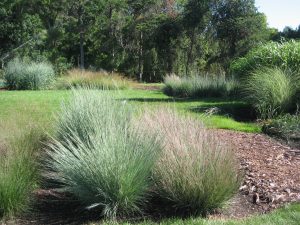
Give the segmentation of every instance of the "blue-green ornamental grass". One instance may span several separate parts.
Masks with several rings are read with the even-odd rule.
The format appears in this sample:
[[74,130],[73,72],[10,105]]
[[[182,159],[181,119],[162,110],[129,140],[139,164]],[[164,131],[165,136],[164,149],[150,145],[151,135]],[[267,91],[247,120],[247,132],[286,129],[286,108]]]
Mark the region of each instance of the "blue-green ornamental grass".
[[179,77],[175,75],[170,75],[165,77],[164,82],[165,86],[163,90],[166,95],[177,97],[191,97],[195,98],[200,97],[226,97],[234,94],[237,90],[238,84],[233,79],[227,80],[223,77],[213,77],[203,76],[183,77]]
[[142,213],[142,209],[147,200],[149,190],[151,186],[151,172],[161,147],[157,135],[144,135],[137,127],[133,127],[132,119],[133,113],[132,108],[123,102],[113,100],[106,91],[77,90],[73,92],[73,97],[70,103],[62,107],[62,111],[58,119],[57,128],[58,133],[49,146],[47,164],[48,171],[53,171],[45,173],[46,178],[61,184],[57,191],[70,193],[82,203],[86,209],[94,209],[106,217],[113,218],[138,213]]
[[4,79],[6,88],[10,90],[37,90],[46,89],[50,87],[55,77],[55,73],[53,68],[51,64],[46,62],[34,62],[26,61],[16,58],[9,62],[4,70]]

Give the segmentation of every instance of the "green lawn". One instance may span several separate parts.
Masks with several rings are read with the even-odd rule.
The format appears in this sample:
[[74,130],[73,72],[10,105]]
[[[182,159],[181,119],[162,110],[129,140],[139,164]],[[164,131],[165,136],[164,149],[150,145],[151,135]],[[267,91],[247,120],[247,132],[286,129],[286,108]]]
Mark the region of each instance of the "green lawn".
[[[160,91],[138,90],[122,90],[120,91],[109,91],[118,99],[123,100],[139,107],[155,107],[163,105],[168,105],[176,108],[183,113],[188,113],[197,118],[201,119],[210,127],[236,130],[248,132],[260,132],[260,127],[254,123],[248,122],[239,122],[232,118],[238,112],[240,107],[244,107],[243,103],[239,101],[219,99],[203,99],[199,100],[179,99],[175,99],[167,97]],[[31,123],[40,124],[44,127],[51,126],[55,113],[58,113],[62,100],[67,100],[70,96],[71,91],[0,91],[0,121],[15,120],[20,126]],[[220,115],[214,115],[208,116],[204,111],[214,107],[217,107],[223,111]]]
[[[227,220],[223,219],[210,219],[196,218],[184,219],[186,220],[176,218],[163,220],[160,222],[144,221],[146,222],[134,223],[140,225],[158,225],[156,224],[165,225],[299,225],[300,217],[300,204],[295,204],[284,207],[269,214],[251,217],[244,219]],[[110,225],[120,224],[120,223],[114,222],[108,221],[110,222],[100,223]],[[122,224],[130,225],[132,223],[121,223]],[[95,223],[91,223],[88,225],[95,225]]]
[[[182,219],[167,219],[162,221],[158,223],[149,221],[138,223],[140,225],[154,225],[158,224],[163,225],[299,225],[300,219],[300,204],[295,204],[293,205],[287,206],[275,211],[275,212],[269,214],[251,217],[244,219],[227,220],[223,219],[213,219],[193,218],[184,220]],[[112,222],[108,222],[105,224],[119,224]],[[129,225],[131,223],[121,223]],[[92,225],[93,223],[89,224]]]

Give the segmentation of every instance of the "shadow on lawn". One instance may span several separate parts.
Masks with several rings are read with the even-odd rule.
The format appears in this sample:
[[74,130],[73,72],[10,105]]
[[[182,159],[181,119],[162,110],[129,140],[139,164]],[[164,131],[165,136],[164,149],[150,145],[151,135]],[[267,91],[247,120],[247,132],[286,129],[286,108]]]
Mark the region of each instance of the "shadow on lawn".
[[124,98],[120,100],[125,100],[135,102],[146,102],[150,103],[154,102],[161,103],[178,102],[196,102],[200,100],[198,99],[187,99],[171,98]]
[[39,192],[35,197],[36,199],[31,211],[27,216],[28,217],[23,218],[22,224],[36,224],[53,225],[66,224],[70,225],[81,224],[86,224],[90,222],[97,221],[101,221],[101,215],[92,211],[83,210],[81,205],[76,201],[71,202],[69,198],[65,199],[65,197],[55,197],[51,194],[48,194],[52,191],[42,190],[40,194]]
[[194,107],[189,107],[188,110],[195,113],[201,113],[213,115],[218,115],[230,117],[239,122],[251,122],[256,120],[257,116],[253,108],[249,105],[245,103],[239,101],[235,99],[215,98],[196,99],[194,98],[130,98],[126,99],[121,99],[123,100],[135,102],[154,103],[173,103],[171,102],[186,103],[201,102],[204,104]]
[[[20,220],[21,224],[32,224],[55,225],[66,224],[71,225],[95,223],[100,224],[106,220],[101,214],[101,210],[97,209],[91,210],[86,209],[76,201],[70,201],[70,196],[58,196],[50,190],[40,190],[40,193],[36,193],[35,198],[35,203],[32,208],[31,212]],[[130,218],[126,217],[117,217],[115,222],[119,224],[124,224],[125,222],[134,223],[144,222],[146,220],[153,222],[160,222],[166,219],[173,219],[175,218],[185,220],[194,217],[195,215],[188,213],[189,209],[183,210],[176,210],[172,207],[167,207],[166,203],[158,198],[149,199],[149,207],[146,208],[144,214],[131,215]]]
[[211,115],[217,115],[226,116],[232,118],[236,121],[241,122],[252,122],[256,120],[257,116],[253,108],[247,104],[243,103],[238,103],[234,102],[232,103],[228,103],[214,104],[207,106],[201,106],[191,107],[189,110],[195,113],[203,113]]
[[[105,221],[105,219],[101,214],[101,210],[97,209],[91,210],[86,209],[76,201],[70,201],[70,198],[65,196],[60,196],[58,197],[49,190],[40,190],[40,193],[36,194],[35,199],[36,197],[35,203],[32,208],[31,212],[24,217],[20,220],[21,224],[33,224],[54,225],[67,224],[69,225],[101,223]],[[182,219],[189,218],[188,215],[182,214],[179,212],[162,207],[162,202],[159,202],[150,200],[151,208],[146,209],[145,214],[141,215],[132,215],[131,218],[125,217],[118,217],[116,221],[121,224],[125,222],[135,223],[142,222],[146,219],[150,221],[157,222],[163,220],[163,219],[178,218]]]
[[119,100],[125,100],[135,102],[150,102],[148,103],[155,102],[164,102],[168,103],[169,102],[177,102],[182,103],[187,102],[185,103],[194,102],[213,103],[226,103],[234,101],[239,101],[235,99],[221,98],[200,98],[202,99],[196,98],[174,98],[171,97],[167,98],[123,98]]

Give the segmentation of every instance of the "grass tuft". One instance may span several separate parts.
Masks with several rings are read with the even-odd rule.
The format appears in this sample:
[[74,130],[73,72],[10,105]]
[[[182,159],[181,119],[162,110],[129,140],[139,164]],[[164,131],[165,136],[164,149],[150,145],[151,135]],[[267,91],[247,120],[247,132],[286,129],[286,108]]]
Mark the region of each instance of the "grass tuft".
[[45,89],[50,86],[54,79],[55,73],[53,68],[51,64],[43,62],[26,62],[16,58],[9,62],[7,66],[4,71],[4,75],[5,85],[8,89],[13,90],[36,90]]
[[295,102],[297,90],[299,89],[299,80],[298,75],[293,74],[284,71],[278,68],[263,68],[265,69],[258,70],[252,73],[252,74],[246,81],[244,88],[244,94],[247,100],[252,104],[259,114],[262,119],[272,118],[282,113],[287,112],[296,107],[296,102]]
[[4,148],[4,145],[0,146],[0,217],[8,218],[16,216],[26,211],[30,208],[30,204],[32,200],[32,192],[37,185],[37,173],[36,156],[37,150],[42,146],[40,141],[41,135],[37,130],[32,129],[27,133],[23,134],[18,137],[14,137]]
[[224,78],[219,77],[215,78],[206,76],[206,77],[199,76],[189,77],[179,77],[175,75],[170,75],[165,77],[164,84],[165,82],[165,86],[163,90],[166,95],[177,97],[226,97],[234,94],[237,90],[237,83],[233,80],[227,80]]
[[53,140],[48,152],[47,169],[51,171],[45,174],[46,178],[50,179],[57,183],[61,184],[58,190],[64,192],[70,193],[80,201],[86,209],[94,209],[106,217],[113,218],[138,213],[142,213],[143,206],[147,200],[149,190],[151,186],[150,176],[160,148],[160,145],[156,135],[143,135],[136,127],[132,127],[131,123],[132,119],[132,108],[125,103],[113,100],[107,91],[77,90],[73,92],[73,98],[69,104],[62,107],[62,111],[57,125],[58,135]]
[[108,73],[104,71],[100,72],[95,72],[86,70],[82,71],[78,69],[73,69],[68,72],[66,76],[61,77],[57,82],[56,87],[58,89],[69,89],[73,87],[89,87],[93,89],[118,90],[127,89],[128,89],[133,82],[128,79],[117,73]]
[[155,189],[158,195],[165,202],[166,206],[176,210],[179,213],[196,215],[200,214],[204,215],[221,206],[229,199],[238,188],[239,182],[237,166],[233,152],[229,144],[220,142],[212,131],[207,130],[200,122],[188,117],[182,117],[178,115],[173,111],[169,109],[161,109],[156,111],[146,113],[141,119],[147,123],[147,129],[151,132],[155,132],[160,131],[164,141],[164,150],[154,170],[154,175]]

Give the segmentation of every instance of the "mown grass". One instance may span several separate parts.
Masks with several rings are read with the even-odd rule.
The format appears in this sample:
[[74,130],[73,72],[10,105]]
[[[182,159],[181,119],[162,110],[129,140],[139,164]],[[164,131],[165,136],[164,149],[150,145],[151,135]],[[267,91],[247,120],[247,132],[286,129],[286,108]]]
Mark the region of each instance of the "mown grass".
[[[138,223],[134,223],[140,225],[154,225],[158,224],[163,225],[299,225],[300,217],[300,204],[293,204],[282,208],[275,211],[269,214],[254,216],[248,218],[242,219],[206,219],[200,218],[178,219],[179,218],[166,219],[159,222],[154,222],[150,220]],[[102,224],[111,225],[120,224],[119,222],[111,221],[107,221]],[[125,225],[130,225],[131,223],[121,222]],[[98,223],[91,223],[88,225],[98,225]]]
[[[241,104],[245,104],[241,101],[215,98],[197,99],[176,99],[165,96],[161,91],[143,90],[122,90],[118,91],[111,91],[118,99],[127,101],[132,104],[144,107],[156,107],[160,105],[171,105],[178,109],[182,113],[187,113],[192,115],[193,117],[204,120],[205,124],[210,127],[217,128],[228,129],[247,132],[260,132],[261,128],[257,124],[250,122],[237,121],[232,118],[232,113],[222,112],[224,113],[209,116],[204,112],[199,109],[221,108],[225,106],[233,109],[235,108],[238,110]],[[62,99],[68,99],[70,95],[70,91],[17,91],[19,92],[2,91],[0,94],[0,118],[9,118],[12,113],[14,114],[19,113],[23,116],[42,124],[46,124],[50,126],[54,118],[52,113],[59,111],[60,106]]]

